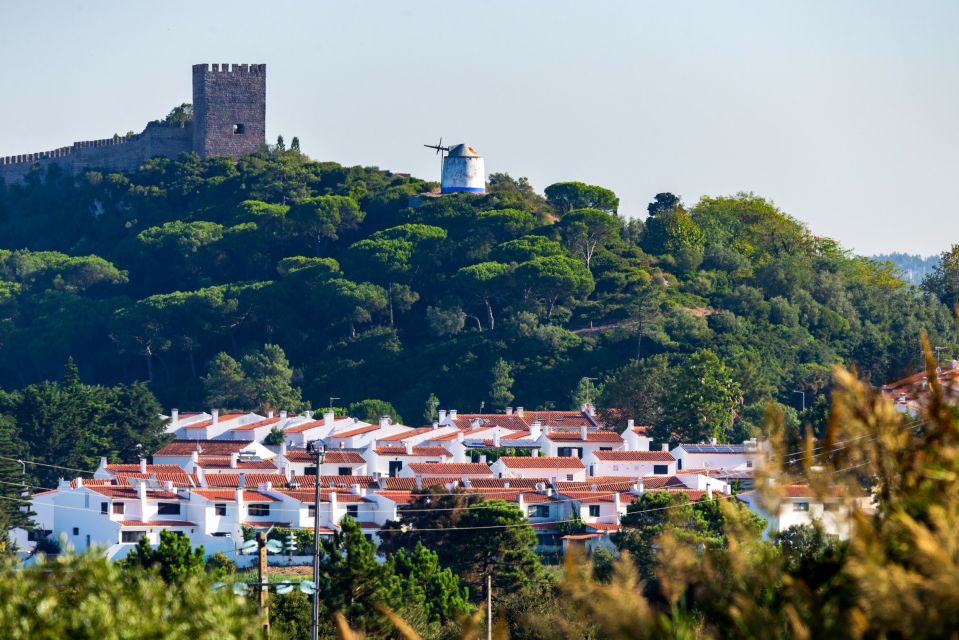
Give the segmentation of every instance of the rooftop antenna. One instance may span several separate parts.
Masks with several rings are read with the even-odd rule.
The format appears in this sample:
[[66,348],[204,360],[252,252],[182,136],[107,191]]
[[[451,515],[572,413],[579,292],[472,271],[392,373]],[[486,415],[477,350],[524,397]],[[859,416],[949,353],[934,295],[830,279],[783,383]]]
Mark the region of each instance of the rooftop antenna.
[[441,168],[440,177],[441,186],[444,172],[444,163],[445,153],[450,152],[450,147],[444,147],[442,144],[442,135],[436,145],[423,145],[428,148],[435,149],[435,153],[440,156]]

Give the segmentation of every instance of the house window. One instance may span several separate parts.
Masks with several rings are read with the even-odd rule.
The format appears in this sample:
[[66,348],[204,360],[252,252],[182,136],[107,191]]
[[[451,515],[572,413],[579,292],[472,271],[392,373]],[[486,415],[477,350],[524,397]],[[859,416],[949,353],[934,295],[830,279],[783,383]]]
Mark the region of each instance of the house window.
[[747,468],[752,468],[753,466],[753,462],[750,460],[749,459],[746,463]]
[[602,451],[611,451],[614,449],[611,447],[600,447],[599,450]]
[[101,514],[108,514],[109,512],[109,503],[107,502],[101,502]]
[[304,469],[304,475],[311,476],[316,476],[317,474],[317,467],[315,466],[306,466]]
[[572,474],[567,474],[566,477],[566,481],[570,482],[574,481],[574,475]]
[[215,516],[227,516],[227,505],[222,503],[217,503],[219,504],[215,504]]
[[573,454],[573,449],[569,447],[558,447],[558,456],[563,457],[571,457]]
[[794,511],[798,511],[807,512],[809,511],[809,502],[796,502],[793,507]]
[[121,543],[137,543],[145,534],[141,531],[121,531]]
[[677,462],[677,468],[678,470],[682,470],[683,468],[683,460],[681,459],[680,458]]
[[653,475],[664,475],[668,474],[668,465],[653,465]]
[[389,461],[389,477],[396,477],[403,467],[403,461]]
[[352,504],[351,505],[347,505],[346,510],[348,515],[354,519],[358,519],[358,505]]
[[233,133],[236,135],[241,135],[245,133],[245,125],[241,123],[237,123],[233,125]]
[[339,467],[338,470],[338,475],[343,476],[351,476],[352,474],[352,467]]
[[589,505],[588,509],[589,513],[589,517],[600,517],[600,505]]
[[78,536],[79,534],[79,528],[77,527],[73,527],[72,532],[72,533],[74,536]]
[[125,513],[125,503],[121,502],[114,502],[112,506],[112,510],[113,514],[122,515]]
[[534,505],[531,510],[531,517],[542,518],[548,518],[550,515],[550,509],[549,505]]
[[250,504],[248,508],[248,512],[249,516],[254,517],[270,516],[270,505],[265,503],[261,504]]
[[180,515],[180,503],[166,503],[162,502],[158,504],[157,515]]
[[311,518],[315,518],[316,514],[316,506],[314,505],[308,505],[308,517]]

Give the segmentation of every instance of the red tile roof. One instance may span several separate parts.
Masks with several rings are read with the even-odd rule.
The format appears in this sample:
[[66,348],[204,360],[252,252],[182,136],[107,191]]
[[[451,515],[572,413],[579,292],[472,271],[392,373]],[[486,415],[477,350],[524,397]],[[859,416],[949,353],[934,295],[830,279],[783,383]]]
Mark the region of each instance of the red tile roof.
[[556,482],[556,488],[560,491],[630,491],[634,485],[638,482],[636,479],[625,478],[621,479],[596,477],[580,482]]
[[345,438],[370,432],[379,430],[380,426],[371,424],[347,430],[332,433],[329,437],[332,438]]
[[[137,489],[133,487],[107,486],[91,486],[90,490],[110,498],[117,499],[138,499]],[[154,489],[147,489],[147,499],[163,499],[168,500],[181,499],[177,493]]]
[[197,526],[195,523],[187,521],[173,520],[158,520],[146,522],[140,521],[129,521],[126,520],[117,522],[122,526],[127,527],[153,527],[168,526],[175,527],[179,526],[186,527],[186,526],[193,527]]
[[413,495],[411,491],[393,490],[384,490],[386,489],[375,492],[378,494],[398,504],[409,504],[413,499]]
[[593,454],[598,460],[605,461],[648,462],[675,462],[675,458],[669,452],[663,451],[594,451]]
[[413,436],[421,435],[433,431],[432,426],[428,427],[422,427],[413,429],[409,429],[393,435],[377,438],[377,441],[382,442],[392,442],[401,441]]
[[374,448],[375,454],[387,456],[404,456],[409,455],[421,457],[452,457],[452,453],[441,446],[429,446],[423,445],[421,446],[412,446],[412,454],[407,454],[405,447],[401,446],[382,446]]
[[508,468],[552,469],[552,468],[573,469],[581,469],[585,468],[583,464],[578,458],[572,457],[516,457],[504,456],[499,458]]
[[[164,473],[137,473],[119,472],[115,473],[115,478],[118,484],[126,484],[129,478],[144,480],[154,479],[159,482],[172,482],[175,487],[186,487],[195,486],[190,475],[186,473],[182,469],[178,472]],[[85,480],[84,484],[89,486],[89,480]]]
[[251,446],[249,441],[227,440],[203,440],[179,439],[171,442],[153,454],[155,456],[182,457],[191,455],[195,450],[205,455],[228,455],[239,452]]
[[416,475],[431,475],[435,476],[440,475],[449,476],[462,475],[470,475],[491,476],[492,472],[486,463],[412,463],[408,466]]
[[276,470],[277,468],[273,462],[264,460],[258,460],[246,461],[238,460],[235,467],[231,466],[231,457],[207,455],[200,455],[196,464],[203,469],[227,469],[231,468],[242,469]]
[[[378,486],[372,476],[366,475],[350,475],[346,476],[332,475],[321,475],[320,480],[321,488],[333,486],[334,487],[349,488],[357,484],[364,488],[375,488]],[[294,475],[291,480],[291,484],[295,484],[302,488],[311,487],[315,487],[316,476],[310,475]]]
[[501,500],[509,502],[518,502],[521,494],[525,503],[539,503],[552,502],[551,498],[543,494],[533,491],[520,489],[488,488],[466,488],[466,493],[481,495],[485,500]]
[[312,429],[324,426],[325,422],[322,420],[312,420],[284,429],[284,433],[300,433]]
[[[323,463],[354,464],[364,464],[365,460],[358,452],[352,451],[331,450],[326,452],[323,457]],[[286,454],[287,460],[294,462],[315,463],[316,455],[306,451],[298,450],[288,450]]]
[[[335,494],[338,503],[362,503],[366,500],[361,496],[352,493],[348,491],[344,491],[325,489],[321,488],[321,502],[330,502],[330,494]],[[315,489],[280,489],[279,492],[289,496],[305,504],[313,504],[315,499]]]
[[593,427],[598,424],[586,414],[579,411],[525,411],[525,419],[530,422],[538,420],[544,426],[577,428],[581,426]]
[[470,478],[470,484],[476,488],[492,488],[529,489],[535,489],[537,484],[548,484],[549,480],[545,478],[498,478],[491,477],[487,478]]
[[[618,433],[606,430],[587,432],[586,442],[599,442],[622,443],[623,439]],[[551,431],[546,434],[548,439],[554,441],[576,441],[583,442],[580,431]]]
[[[235,490],[227,489],[195,489],[191,492],[210,500],[235,501]],[[243,490],[243,502],[275,502],[277,499],[259,491],[251,490]]]
[[416,489],[417,487],[416,479],[412,477],[387,477],[380,480],[385,489],[400,489],[409,490]]
[[282,419],[279,417],[275,417],[271,418],[267,418],[238,426],[231,429],[234,431],[239,431],[254,430],[258,428],[264,427],[278,423]]
[[473,423],[478,420],[481,422],[481,427],[485,429],[496,427],[501,427],[513,431],[528,431],[531,420],[527,420],[515,413],[511,415],[499,414],[458,414],[456,418],[452,419],[453,424],[464,431],[473,429]]
[[[155,473],[184,473],[184,471],[179,465],[171,464],[146,464],[146,474]],[[142,470],[139,464],[108,464],[105,469],[112,472],[131,472],[138,473]]]

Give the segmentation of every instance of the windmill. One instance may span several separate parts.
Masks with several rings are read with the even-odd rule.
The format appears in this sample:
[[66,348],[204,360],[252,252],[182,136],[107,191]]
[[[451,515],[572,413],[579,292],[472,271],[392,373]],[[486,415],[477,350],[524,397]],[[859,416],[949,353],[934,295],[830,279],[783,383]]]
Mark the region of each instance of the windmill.
[[431,145],[427,144],[423,146],[425,147],[435,149],[436,154],[440,156],[441,164],[440,182],[442,184],[444,169],[444,162],[445,156],[444,154],[450,150],[450,147],[446,147],[442,146],[442,137],[439,137],[439,142],[435,145]]

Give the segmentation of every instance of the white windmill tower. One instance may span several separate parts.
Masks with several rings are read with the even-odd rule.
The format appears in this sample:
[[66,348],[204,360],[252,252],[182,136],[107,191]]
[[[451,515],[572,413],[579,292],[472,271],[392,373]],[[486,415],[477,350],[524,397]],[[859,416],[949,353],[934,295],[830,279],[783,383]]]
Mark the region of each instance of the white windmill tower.
[[485,194],[485,168],[483,159],[473,147],[463,143],[448,147],[443,147],[441,137],[438,145],[423,145],[429,148],[435,149],[437,154],[441,154],[441,190],[443,194],[463,192]]

